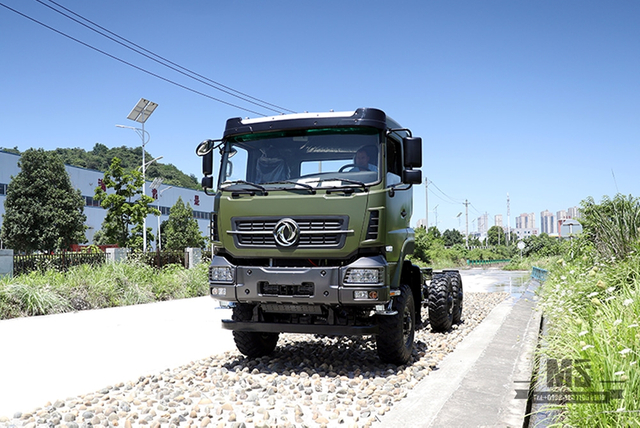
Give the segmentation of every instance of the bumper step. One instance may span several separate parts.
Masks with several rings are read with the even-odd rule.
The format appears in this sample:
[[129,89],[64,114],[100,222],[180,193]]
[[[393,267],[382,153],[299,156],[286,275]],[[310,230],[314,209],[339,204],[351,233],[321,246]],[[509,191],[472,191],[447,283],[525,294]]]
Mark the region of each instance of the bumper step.
[[229,319],[222,319],[222,329],[241,331],[267,332],[274,333],[290,333],[315,334],[345,336],[352,335],[374,335],[378,333],[378,325],[360,326],[324,325],[304,324],[268,323],[242,322],[234,321]]

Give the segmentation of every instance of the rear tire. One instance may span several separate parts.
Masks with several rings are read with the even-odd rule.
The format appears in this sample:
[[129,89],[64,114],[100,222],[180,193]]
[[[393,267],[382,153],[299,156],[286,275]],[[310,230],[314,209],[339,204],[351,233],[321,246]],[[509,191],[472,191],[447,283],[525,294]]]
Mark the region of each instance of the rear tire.
[[453,321],[453,312],[454,306],[451,279],[448,274],[442,273],[438,273],[433,275],[429,288],[428,298],[429,318],[432,331],[437,332],[445,332],[451,329]]
[[463,287],[461,275],[458,271],[445,271],[450,278],[453,297],[453,302],[454,306],[453,309],[452,324],[459,324],[461,321],[463,305]]
[[393,310],[397,311],[397,315],[378,315],[378,320],[379,332],[376,337],[377,351],[380,358],[383,362],[399,365],[405,365],[410,359],[413,351],[415,331],[415,304],[413,295],[408,285],[403,285],[400,287],[401,295],[394,298],[392,306]]
[[[241,353],[250,358],[262,357],[270,354],[275,349],[279,337],[279,333],[256,332],[250,331],[233,331],[234,342]],[[233,308],[232,317],[233,321],[246,322],[251,321],[253,316],[254,305],[239,303]]]

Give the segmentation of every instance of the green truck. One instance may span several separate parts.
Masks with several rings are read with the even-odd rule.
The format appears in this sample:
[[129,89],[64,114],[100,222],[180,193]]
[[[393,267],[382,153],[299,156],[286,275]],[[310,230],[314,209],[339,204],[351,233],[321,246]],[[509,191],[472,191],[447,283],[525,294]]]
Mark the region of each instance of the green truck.
[[[407,259],[414,251],[414,230],[409,226],[413,208],[412,185],[422,183],[422,141],[378,109],[361,108],[350,112],[305,113],[250,119],[232,118],[227,121],[222,139],[202,141],[196,150],[203,163],[203,189],[215,198],[211,221],[212,259],[209,274],[210,295],[232,310],[232,319],[223,321],[223,328],[233,331],[234,340],[240,352],[249,357],[267,356],[275,349],[280,333],[300,333],[347,336],[358,335],[375,336],[379,356],[382,361],[401,365],[411,360],[415,330],[423,325],[420,307],[427,306],[432,330],[446,331],[462,317],[462,282],[457,271],[433,272],[421,269]],[[213,166],[215,153],[219,153],[220,165],[215,184]]]

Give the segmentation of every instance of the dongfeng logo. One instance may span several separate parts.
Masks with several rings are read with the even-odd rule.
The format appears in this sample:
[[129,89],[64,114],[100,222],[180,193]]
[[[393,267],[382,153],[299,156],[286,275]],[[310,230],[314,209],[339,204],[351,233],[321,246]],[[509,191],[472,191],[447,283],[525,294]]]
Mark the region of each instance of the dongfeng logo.
[[284,218],[278,222],[274,228],[273,233],[276,243],[281,246],[288,247],[293,245],[297,243],[299,236],[299,227],[297,223],[292,219],[288,218]]

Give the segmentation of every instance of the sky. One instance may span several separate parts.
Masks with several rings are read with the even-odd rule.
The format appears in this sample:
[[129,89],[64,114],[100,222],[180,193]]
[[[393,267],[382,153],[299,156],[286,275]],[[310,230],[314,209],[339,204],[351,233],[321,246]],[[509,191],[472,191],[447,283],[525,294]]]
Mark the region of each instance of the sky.
[[[477,229],[477,218],[486,212],[491,227],[498,213],[507,225],[507,193],[510,199],[510,226],[521,213],[533,213],[540,228],[540,212],[565,210],[592,196],[598,203],[604,195],[640,195],[640,1],[601,2],[580,0],[504,0],[337,1],[233,0],[223,1],[119,0],[0,0],[0,147],[56,149],[77,147],[90,151],[97,142],[109,147],[140,146],[140,137],[134,132],[114,125],[137,126],[126,117],[141,97],[159,104],[144,126],[150,135],[146,152],[201,178],[201,162],[193,150],[201,140],[221,137],[226,119],[295,112],[352,111],[359,107],[378,107],[423,140],[423,177],[428,180],[429,226],[465,230],[467,200],[469,232]],[[203,76],[199,82],[140,55],[50,9],[58,9],[84,23],[78,15],[149,51]],[[425,184],[414,186],[413,224],[426,217]],[[225,86],[226,93],[206,84],[212,81]]]

